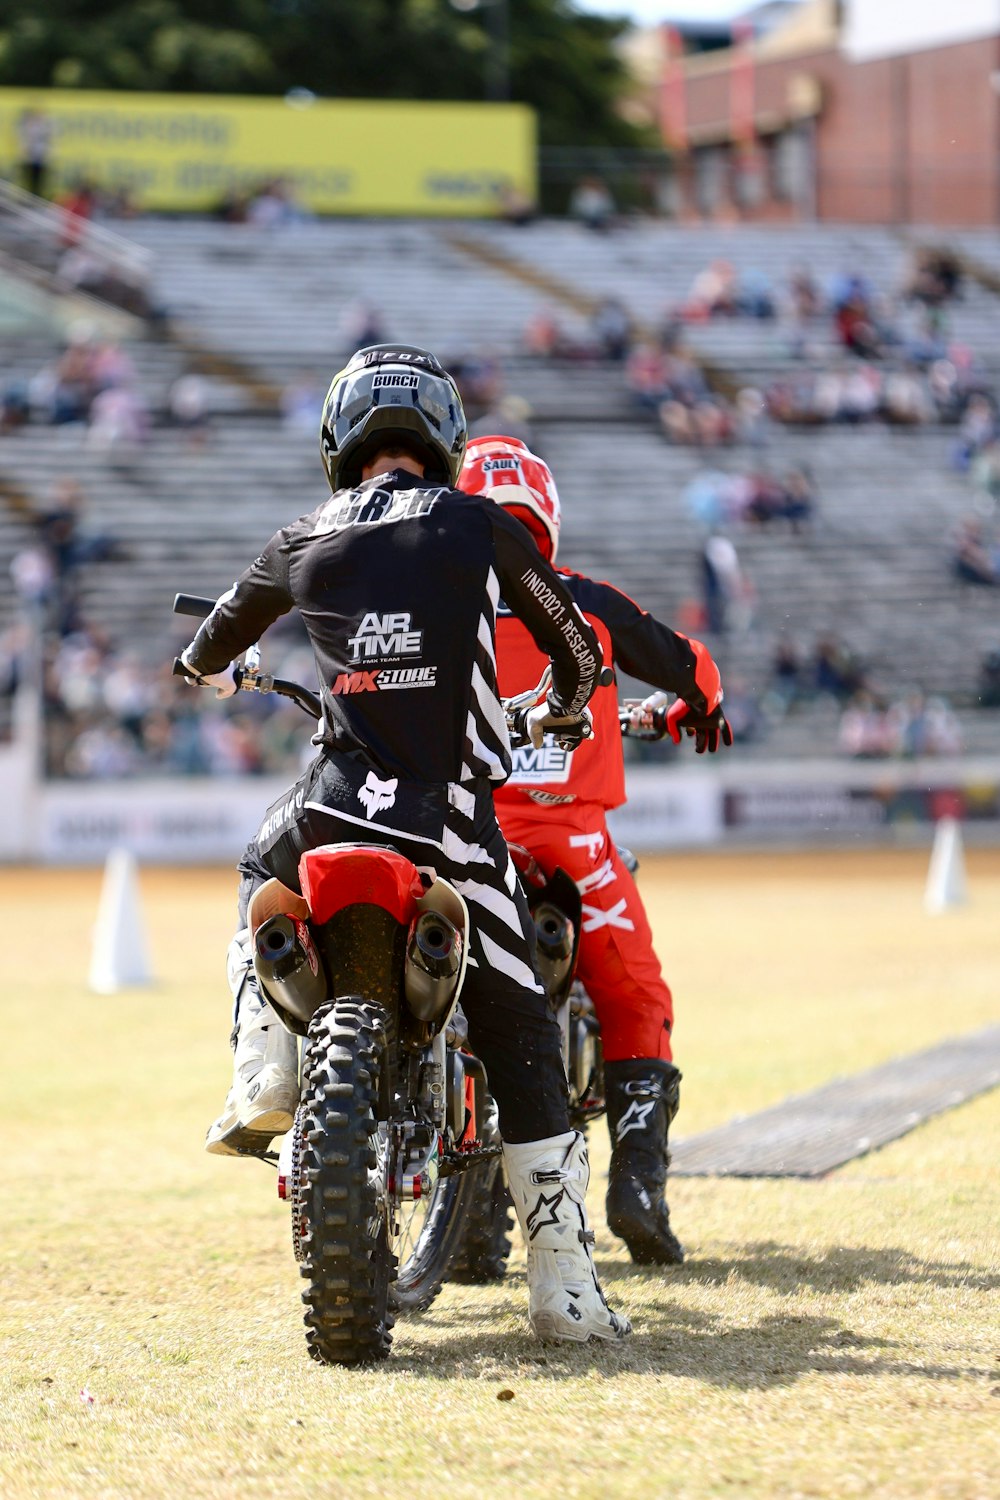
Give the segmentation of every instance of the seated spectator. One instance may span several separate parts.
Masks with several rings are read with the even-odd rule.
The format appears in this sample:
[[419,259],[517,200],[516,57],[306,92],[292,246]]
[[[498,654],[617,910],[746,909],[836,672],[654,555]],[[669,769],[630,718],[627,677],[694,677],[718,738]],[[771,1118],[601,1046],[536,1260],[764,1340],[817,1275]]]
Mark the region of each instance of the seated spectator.
[[732,476],[716,470],[702,470],[687,484],[682,492],[682,498],[692,516],[708,530],[715,530],[737,518],[732,499],[734,485]]
[[11,433],[26,425],[30,419],[31,405],[28,387],[25,382],[17,380],[11,383],[0,396],[0,434]]
[[739,313],[761,320],[770,320],[776,316],[776,303],[770,279],[763,271],[751,269],[740,275],[737,291],[736,309]]
[[501,396],[503,385],[503,373],[498,360],[484,352],[452,357],[449,361],[448,367],[455,380],[470,420],[475,420],[486,411],[495,408]]
[[691,409],[691,413],[694,441],[703,447],[712,448],[731,442],[733,436],[733,422],[729,407],[720,399],[711,397],[697,401]]
[[149,434],[149,412],[137,391],[123,388],[109,388],[96,396],[90,408],[87,441],[87,445],[111,461],[127,465],[133,461]]
[[734,417],[734,429],[737,440],[757,448],[763,447],[767,440],[768,416],[766,401],[761,392],[754,387],[744,387],[738,392]]
[[686,320],[701,321],[717,316],[731,316],[740,311],[737,276],[733,265],[725,260],[715,260],[695,276],[689,295],[682,307],[681,314]]
[[625,304],[618,297],[606,297],[599,304],[592,315],[591,326],[599,357],[616,362],[623,362],[629,353],[633,336],[632,319]]
[[1000,439],[993,439],[975,455],[970,465],[969,473],[974,485],[988,496],[991,504],[1000,499]]
[[866,689],[863,670],[860,663],[838,639],[831,635],[824,635],[817,639],[814,649],[812,667],[813,685],[817,693],[829,695],[841,702],[846,702],[856,694]]
[[766,699],[768,706],[781,718],[808,694],[802,661],[797,647],[789,637],[782,635],[777,639],[770,667],[770,677]]
[[498,216],[503,222],[516,227],[523,227],[531,224],[537,219],[539,211],[537,205],[524,193],[512,183],[506,182],[499,187],[497,195],[498,205]]
[[804,264],[798,264],[791,267],[788,277],[788,298],[794,316],[799,322],[804,323],[820,316],[823,310],[823,300],[820,291],[809,267]]
[[625,369],[625,381],[632,399],[645,410],[655,413],[666,396],[669,388],[669,361],[666,353],[659,343],[651,339],[643,339],[638,342],[629,353]]
[[573,189],[569,202],[569,213],[578,223],[592,231],[602,232],[612,227],[616,212],[616,206],[610,190],[599,176],[590,175],[581,179]]
[[837,305],[834,312],[834,327],[838,338],[845,349],[864,358],[878,358],[882,351],[869,303],[859,286],[855,286]]
[[904,296],[932,307],[936,307],[960,295],[963,272],[960,258],[951,251],[922,245],[915,251],[910,272],[904,288]]
[[977,517],[971,516],[964,519],[959,526],[954,549],[953,564],[955,574],[962,581],[978,585],[993,586],[1000,584],[1000,576],[996,560],[986,544],[982,521]]
[[838,731],[838,747],[845,754],[858,759],[880,759],[888,756],[892,750],[892,731],[884,709],[869,690],[860,690],[852,696],[843,710]]
[[247,207],[246,221],[255,227],[272,230],[300,223],[305,215],[297,199],[293,185],[286,177],[275,177],[261,185],[251,198]]
[[881,404],[881,414],[887,422],[900,426],[913,426],[922,425],[932,419],[933,411],[929,395],[917,369],[911,365],[898,370],[886,372],[882,383]]
[[87,420],[96,391],[93,369],[93,350],[89,339],[81,336],[71,340],[59,358],[53,370],[48,403],[48,418],[53,424],[62,425]]
[[789,522],[793,531],[797,532],[805,528],[814,518],[817,497],[815,483],[810,469],[804,465],[800,465],[787,471],[783,480],[784,501],[782,513],[783,518]]
[[85,176],[75,179],[68,192],[57,200],[62,218],[60,234],[60,243],[63,249],[72,249],[81,244],[86,234],[87,224],[92,220],[98,205],[98,194],[94,185]]
[[981,661],[978,688],[978,705],[984,708],[1000,708],[1000,648],[989,652]]
[[928,698],[919,690],[890,706],[887,715],[887,724],[893,753],[906,758],[961,754],[962,738],[957,719],[944,699],[939,697]]
[[170,387],[167,397],[167,406],[170,422],[185,434],[189,447],[198,448],[203,447],[208,435],[208,388],[202,376],[192,371],[188,371],[177,378]]
[[97,342],[93,345],[91,359],[91,371],[95,394],[110,388],[132,385],[136,379],[135,367],[130,357],[115,340]]
[[984,395],[974,394],[969,399],[960,420],[958,440],[953,451],[953,463],[958,470],[964,472],[968,470],[973,459],[998,437],[997,416],[994,402]]

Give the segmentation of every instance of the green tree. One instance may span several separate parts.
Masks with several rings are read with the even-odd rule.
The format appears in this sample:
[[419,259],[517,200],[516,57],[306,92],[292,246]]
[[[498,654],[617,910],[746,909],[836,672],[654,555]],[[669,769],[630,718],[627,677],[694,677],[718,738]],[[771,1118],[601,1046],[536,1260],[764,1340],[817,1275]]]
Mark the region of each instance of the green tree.
[[[446,0],[215,0],[210,10],[201,0],[46,0],[0,0],[0,85],[17,86],[282,94],[291,88],[307,88],[321,97],[454,99],[482,99],[497,76],[496,0],[487,0],[474,10],[457,10]],[[538,112],[542,145],[627,145],[637,143],[636,131],[616,113],[626,76],[613,46],[626,22],[577,12],[571,0],[507,0],[510,99],[532,105]]]

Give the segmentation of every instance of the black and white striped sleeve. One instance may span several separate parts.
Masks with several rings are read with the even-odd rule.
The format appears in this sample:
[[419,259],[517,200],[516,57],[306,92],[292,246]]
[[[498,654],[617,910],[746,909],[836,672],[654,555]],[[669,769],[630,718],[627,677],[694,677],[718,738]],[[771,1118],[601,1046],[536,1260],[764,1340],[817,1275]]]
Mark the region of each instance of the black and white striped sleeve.
[[575,602],[562,579],[543,558],[529,532],[503,508],[491,507],[497,568],[504,604],[526,625],[541,650],[547,654],[552,662],[553,682],[550,698],[555,709],[567,714],[580,713],[596,689],[602,664],[601,648],[596,633]]

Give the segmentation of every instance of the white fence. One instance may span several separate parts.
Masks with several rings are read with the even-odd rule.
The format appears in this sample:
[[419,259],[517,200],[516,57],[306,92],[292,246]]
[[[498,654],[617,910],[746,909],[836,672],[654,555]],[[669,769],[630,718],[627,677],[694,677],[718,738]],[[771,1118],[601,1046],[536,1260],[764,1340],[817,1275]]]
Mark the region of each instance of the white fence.
[[[834,761],[740,766],[737,751],[725,763],[663,768],[640,766],[629,769],[629,803],[610,818],[615,837],[638,852],[748,844],[861,845],[892,841],[930,841],[934,823],[942,816],[960,817],[969,836],[1000,844],[1000,761],[850,762]],[[111,782],[43,782],[36,777],[30,752],[8,746],[0,749],[0,861],[82,865],[102,862],[112,848],[125,847],[146,864],[235,863],[268,807],[285,789],[284,778],[166,779]]]

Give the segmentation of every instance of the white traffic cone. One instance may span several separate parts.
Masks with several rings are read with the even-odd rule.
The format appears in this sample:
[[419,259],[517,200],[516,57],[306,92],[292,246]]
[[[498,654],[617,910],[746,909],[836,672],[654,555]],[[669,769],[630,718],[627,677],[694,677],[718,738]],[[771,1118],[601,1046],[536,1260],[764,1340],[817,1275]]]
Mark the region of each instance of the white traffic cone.
[[124,988],[150,984],[151,977],[138,888],[135,858],[127,849],[117,848],[110,852],[107,859],[96,921],[89,977],[89,989],[100,994],[113,994]]
[[937,821],[924,900],[925,910],[930,914],[939,914],[950,908],[964,904],[967,898],[963,849],[960,826],[954,817],[943,817]]

